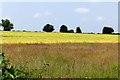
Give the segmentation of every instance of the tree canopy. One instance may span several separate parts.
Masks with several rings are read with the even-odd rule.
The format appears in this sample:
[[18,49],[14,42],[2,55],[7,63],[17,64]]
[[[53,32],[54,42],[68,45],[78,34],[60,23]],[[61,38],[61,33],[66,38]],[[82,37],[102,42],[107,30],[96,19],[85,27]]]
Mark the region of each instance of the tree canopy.
[[62,25],[60,28],[60,32],[68,32],[68,29],[66,25]]
[[82,33],[81,29],[79,28],[81,27],[76,27],[76,33]]
[[55,30],[53,25],[47,24],[43,27],[43,31],[47,32],[51,32]]
[[114,29],[110,27],[104,27],[102,33],[105,34],[112,34],[114,31]]
[[13,30],[13,23],[9,22],[11,21],[7,19],[3,20],[4,19],[0,20],[3,22],[1,24],[0,22],[0,26],[2,26],[5,32],[6,31],[11,31],[12,28]]

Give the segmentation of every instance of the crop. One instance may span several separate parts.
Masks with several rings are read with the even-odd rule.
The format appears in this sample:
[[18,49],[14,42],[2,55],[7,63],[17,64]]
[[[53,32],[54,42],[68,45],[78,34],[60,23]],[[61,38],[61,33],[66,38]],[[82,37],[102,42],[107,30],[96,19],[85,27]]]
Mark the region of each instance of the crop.
[[37,32],[9,32],[5,31],[7,32],[1,32],[2,36],[1,35],[2,39],[1,44],[5,44],[5,43],[9,44],[13,43],[11,44],[16,43],[117,43],[118,41],[118,35],[113,35],[103,34],[105,35],[101,34],[87,34],[71,33],[57,33],[53,32],[55,33]]

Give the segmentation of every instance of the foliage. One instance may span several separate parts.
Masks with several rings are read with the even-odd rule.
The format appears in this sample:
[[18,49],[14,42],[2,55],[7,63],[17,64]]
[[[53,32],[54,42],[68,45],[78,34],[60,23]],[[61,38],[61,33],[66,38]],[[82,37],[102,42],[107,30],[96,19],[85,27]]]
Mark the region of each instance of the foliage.
[[74,33],[74,30],[72,29],[67,31],[69,32],[67,33]]
[[13,29],[13,23],[9,22],[11,21],[7,19],[3,20],[4,19],[0,20],[3,22],[1,23],[0,24],[2,27],[3,25],[4,31],[11,31],[9,30]]
[[[27,71],[28,67],[27,68],[23,65],[21,65],[20,64],[19,69],[15,68],[10,64],[9,60],[5,59],[5,56],[3,52],[1,55],[0,53],[0,57],[2,57],[2,61],[1,59],[2,63],[1,61],[2,67],[1,65],[2,75],[2,80],[6,80],[17,79],[23,79],[32,75],[33,75],[36,70],[37,69],[32,69],[29,71]],[[47,69],[47,67],[50,65],[47,63],[45,63],[43,67],[41,69],[39,73],[38,78],[42,78]]]
[[113,33],[113,35],[120,35],[120,33]]
[[7,60],[6,61],[5,56],[4,53],[0,54],[1,57],[2,55],[2,64],[1,62],[2,66],[2,80],[6,80],[9,79],[10,80],[11,79],[20,78],[24,77],[26,73],[20,70],[15,68],[10,64],[9,60]]
[[62,25],[60,28],[60,32],[68,32],[67,26],[66,25]]
[[49,32],[53,32],[51,31],[55,30],[53,25],[47,24],[46,24],[43,29],[43,31]]
[[112,34],[113,31],[114,33],[114,29],[110,27],[104,27],[103,30],[103,34]]
[[81,27],[77,27],[76,29],[76,33],[82,33],[81,29],[79,28]]

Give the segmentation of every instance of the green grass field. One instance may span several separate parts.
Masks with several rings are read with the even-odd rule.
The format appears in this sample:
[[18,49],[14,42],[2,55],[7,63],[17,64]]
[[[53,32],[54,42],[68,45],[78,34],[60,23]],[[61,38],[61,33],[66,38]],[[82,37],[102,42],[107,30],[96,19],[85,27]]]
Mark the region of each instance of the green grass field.
[[66,33],[55,33],[37,32],[1,32],[2,34],[2,50],[5,54],[7,59],[9,59],[12,65],[17,68],[21,69],[21,68],[20,65],[21,66],[25,67],[23,68],[22,69],[27,72],[33,71],[31,75],[26,76],[26,78],[38,78],[41,76],[44,78],[118,78],[118,35],[113,35],[93,34],[86,34]]
[[70,33],[54,33],[38,32],[1,32],[2,36],[2,44],[6,43],[10,44],[11,43],[117,43],[118,41],[118,35],[111,35],[95,34],[86,34]]

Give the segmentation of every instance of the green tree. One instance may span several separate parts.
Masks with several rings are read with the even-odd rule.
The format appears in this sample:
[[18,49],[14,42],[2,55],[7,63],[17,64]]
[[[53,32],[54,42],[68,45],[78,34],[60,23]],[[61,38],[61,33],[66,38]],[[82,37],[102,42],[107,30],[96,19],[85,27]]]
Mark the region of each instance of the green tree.
[[0,26],[2,26],[4,31],[11,31],[12,28],[13,30],[13,23],[9,22],[11,21],[7,19],[3,20],[4,19],[0,20],[3,22],[1,24],[0,22]]
[[82,33],[81,29],[79,28],[81,27],[77,27],[76,29],[76,33]]
[[43,29],[43,31],[48,32],[53,32],[51,31],[55,30],[53,25],[47,24],[46,24]]
[[114,29],[110,27],[104,27],[102,33],[105,34],[112,34],[114,31]]
[[60,28],[60,32],[68,32],[68,29],[66,25],[62,25]]

